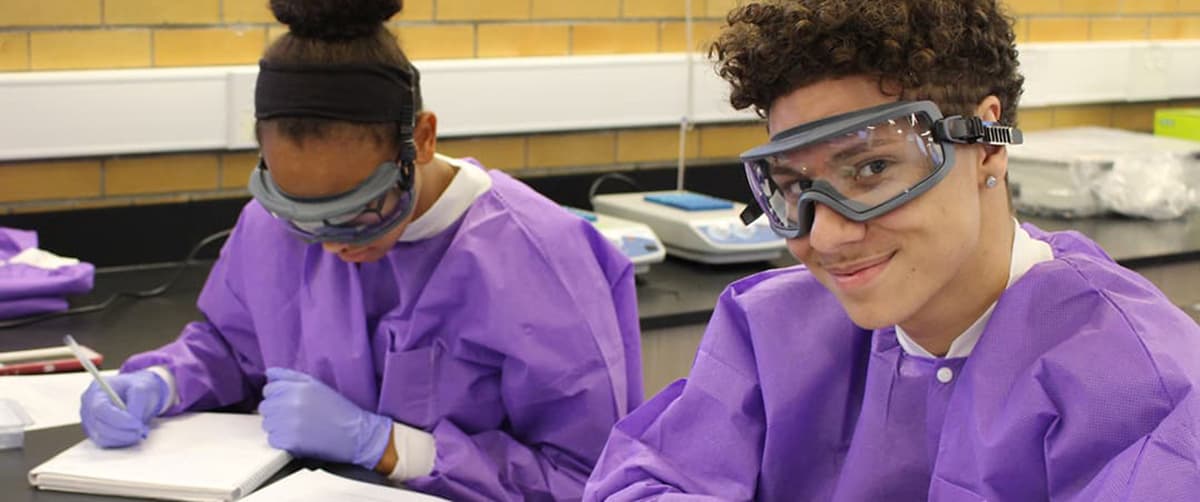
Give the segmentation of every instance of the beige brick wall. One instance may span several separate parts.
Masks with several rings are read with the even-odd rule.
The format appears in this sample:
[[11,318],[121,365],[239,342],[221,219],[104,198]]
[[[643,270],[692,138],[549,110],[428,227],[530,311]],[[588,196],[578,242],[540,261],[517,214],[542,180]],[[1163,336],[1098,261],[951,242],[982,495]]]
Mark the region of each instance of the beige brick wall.
[[1011,12],[1017,19],[1018,40],[1035,42],[1124,40],[1200,38],[1200,0],[1008,0]]
[[[0,4],[0,71],[185,66],[255,63],[267,41],[283,32],[266,7],[267,0],[3,0]],[[413,59],[496,57],[673,51],[683,50],[684,3],[677,0],[406,0],[404,11],[389,23]],[[696,33],[698,44],[717,32],[720,19],[736,0],[691,0],[698,21]]]
[[[269,39],[284,30],[273,20],[264,0],[3,0],[0,4],[0,71],[248,64],[255,62]],[[390,23],[414,59],[676,51],[684,49],[684,2],[677,0],[406,0],[405,10]],[[1018,37],[1023,41],[1055,41],[1200,38],[1200,0],[1008,0],[1011,12],[1016,17]],[[696,19],[697,44],[706,43],[719,29],[723,15],[739,0],[691,0]]]
[[[268,42],[287,30],[273,20],[264,0],[0,0],[0,71],[25,71],[254,64]],[[684,3],[678,0],[405,0],[405,10],[389,23],[412,58],[421,59],[671,52],[685,50]],[[0,163],[0,214],[238,196],[255,161],[254,152],[186,154],[112,157],[63,161]],[[446,140],[439,148],[447,154],[478,157],[490,166],[532,175],[564,169],[602,170],[633,165],[670,163],[678,153],[677,130],[664,128]],[[1069,41],[1139,39],[1200,38],[1200,0],[1009,0],[1020,41]],[[1028,130],[1075,125],[1105,125],[1149,132],[1157,106],[1200,106],[1200,101],[1076,106],[1022,110],[1022,126]],[[696,162],[726,161],[766,136],[760,124],[702,126],[689,135],[685,153]],[[723,15],[740,0],[690,0],[696,19],[696,46],[703,47],[720,29]]]

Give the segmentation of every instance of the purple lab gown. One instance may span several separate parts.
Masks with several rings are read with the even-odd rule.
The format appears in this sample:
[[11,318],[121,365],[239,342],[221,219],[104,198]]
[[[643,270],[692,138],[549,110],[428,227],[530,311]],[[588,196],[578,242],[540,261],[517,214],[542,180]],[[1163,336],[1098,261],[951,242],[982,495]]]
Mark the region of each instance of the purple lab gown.
[[[904,354],[893,328],[869,331],[854,326],[832,295],[801,267],[764,272],[731,285],[720,299],[687,380],[674,383],[617,425],[588,485],[584,500],[674,499],[800,501],[1200,501],[1200,328],[1143,278],[1114,264],[1095,244],[1073,232],[1048,234],[1026,225],[1033,237],[1050,243],[1056,259],[1036,265],[1001,296],[977,346],[968,358],[932,359]],[[953,378],[942,384],[935,375],[943,366],[951,369]]]
[[197,302],[207,321],[190,323],[175,342],[154,351],[133,356],[121,369],[127,372],[155,365],[168,365],[175,378],[180,402],[167,413],[240,405],[251,408],[260,400],[265,367],[286,367],[313,375],[361,407],[433,434],[437,454],[433,474],[407,482],[408,487],[458,500],[576,500],[613,424],[641,402],[640,342],[632,264],[590,225],[503,173],[492,171],[493,188],[479,197],[453,226],[425,240],[399,243],[380,261],[355,265],[298,240],[254,201],[246,206]]
[[30,231],[0,227],[0,320],[65,310],[69,307],[64,295],[81,294],[90,291],[93,285],[94,269],[92,264],[83,262],[51,269],[45,269],[25,264],[6,263],[26,249],[38,247],[37,233]]

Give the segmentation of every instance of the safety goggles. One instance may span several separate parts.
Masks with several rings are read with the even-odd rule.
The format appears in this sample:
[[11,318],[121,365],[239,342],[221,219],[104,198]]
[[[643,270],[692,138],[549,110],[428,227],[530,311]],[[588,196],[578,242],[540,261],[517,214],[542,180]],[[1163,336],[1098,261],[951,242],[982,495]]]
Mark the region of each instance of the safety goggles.
[[769,142],[743,153],[741,157],[755,202],[742,215],[743,221],[750,222],[765,213],[773,231],[785,238],[806,237],[812,226],[816,203],[821,203],[852,221],[863,222],[887,213],[919,196],[942,180],[954,164],[954,144],[1008,145],[1022,143],[1022,133],[1017,129],[983,121],[977,117],[943,116],[937,106],[929,101],[891,103],[827,118],[798,126],[773,136]]
[[252,172],[248,189],[256,200],[276,218],[286,221],[290,230],[306,242],[331,242],[359,245],[373,241],[394,229],[408,217],[414,207],[413,180],[413,166],[407,163],[401,164],[391,161],[380,164],[371,175],[353,189],[333,196],[316,198],[295,197],[284,192],[274,181],[264,159],[260,158],[258,166]]

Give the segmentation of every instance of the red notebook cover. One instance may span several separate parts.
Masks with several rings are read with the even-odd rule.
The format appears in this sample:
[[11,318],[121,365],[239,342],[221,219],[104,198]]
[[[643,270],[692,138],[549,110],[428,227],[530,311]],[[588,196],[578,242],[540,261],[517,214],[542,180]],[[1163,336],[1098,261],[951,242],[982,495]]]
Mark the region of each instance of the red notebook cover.
[[[64,346],[61,350],[55,349],[43,349],[24,351],[0,353],[0,375],[20,375],[80,371],[84,369],[81,364]],[[102,355],[86,347],[80,347],[83,351],[98,368],[104,360]]]

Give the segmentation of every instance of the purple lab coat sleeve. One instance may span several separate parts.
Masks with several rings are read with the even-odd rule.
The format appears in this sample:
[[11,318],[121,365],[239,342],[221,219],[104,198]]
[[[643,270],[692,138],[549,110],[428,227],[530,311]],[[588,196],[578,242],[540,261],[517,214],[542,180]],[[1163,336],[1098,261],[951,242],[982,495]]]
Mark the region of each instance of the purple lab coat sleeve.
[[675,382],[619,423],[612,432],[584,495],[585,500],[629,501],[654,499],[719,500],[751,500],[755,494],[762,456],[765,418],[761,392],[755,369],[754,356],[743,311],[738,304],[736,291],[730,287],[721,296],[697,354],[689,379]]
[[[626,407],[619,413],[623,416],[633,411],[644,402],[642,361],[641,354],[641,336],[634,266],[624,254],[609,244],[603,247],[608,253],[597,252],[598,258],[604,265],[604,270],[617,271],[608,273],[613,305],[617,307],[616,312],[618,329],[621,334],[622,348],[626,363],[625,370]],[[593,249],[601,249],[604,237],[597,232],[593,234]]]
[[[487,253],[448,257],[443,265],[447,270],[470,271],[480,294],[521,295],[522,302],[478,302],[498,310],[476,313],[483,318],[493,319],[493,331],[506,325],[520,327],[499,337],[494,333],[463,333],[469,340],[504,356],[499,368],[500,390],[509,425],[503,429],[469,430],[451,419],[438,420],[431,430],[437,447],[433,473],[407,482],[410,487],[452,499],[488,501],[577,500],[612,425],[641,402],[640,352],[632,264],[587,226],[589,241],[562,240],[554,253],[545,251],[550,244],[541,242],[535,233],[527,249],[515,241],[509,246],[491,246]],[[582,272],[569,273],[563,255],[595,256],[604,272],[600,279],[608,282],[611,300],[602,300],[570,282]],[[596,356],[599,344],[614,344],[613,331],[625,333],[612,352],[600,351],[619,358],[611,363]],[[544,225],[589,225],[582,220],[544,223]],[[610,308],[595,306],[596,301],[616,307],[615,319]],[[568,254],[562,246],[587,246]],[[475,242],[463,242],[464,248],[474,248]],[[476,230],[485,239],[492,233]],[[528,311],[520,303],[538,307]],[[610,366],[624,360],[619,370]]]
[[198,300],[198,306],[205,319],[189,323],[176,340],[158,349],[133,356],[122,365],[121,372],[130,372],[157,365],[167,366],[174,377],[178,401],[165,413],[170,415],[186,411],[198,411],[234,406],[247,410],[253,409],[260,397],[259,392],[265,381],[262,361],[251,318],[236,287],[237,270],[232,270],[231,250],[237,249],[244,238],[244,226],[240,222],[230,237],[213,267]]
[[[1076,420],[1056,420],[1047,432],[1045,447],[1048,488],[1052,500],[1087,501],[1192,501],[1200,497],[1200,415],[1200,396],[1196,395],[1197,377],[1190,365],[1177,362],[1196,359],[1195,344],[1180,344],[1179,335],[1195,331],[1194,323],[1169,303],[1153,286],[1139,276],[1123,283],[1094,272],[1095,264],[1084,260],[1066,260],[1083,277],[1091,277],[1098,294],[1093,296],[1090,323],[1074,338],[1067,342],[1071,353],[1088,361],[1085,367],[1061,365],[1074,371],[1055,372],[1059,358],[1046,357],[1042,377],[1043,390],[1056,407],[1056,415]],[[1103,348],[1088,342],[1090,334],[1097,338],[1102,328],[1109,334]],[[1134,442],[1116,442],[1116,438],[1138,437]],[[1080,395],[1098,396],[1092,400],[1079,400]],[[1079,476],[1090,471],[1094,476]],[[1157,297],[1163,301],[1146,302]]]
[[1200,411],[1195,394],[1189,394],[1153,431],[1128,447],[1104,466],[1103,470],[1076,495],[1055,499],[1083,502],[1191,501],[1195,500],[1200,492],[1200,445],[1193,425]]

